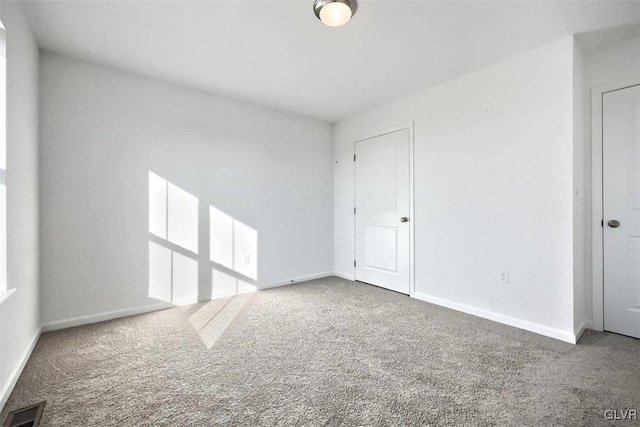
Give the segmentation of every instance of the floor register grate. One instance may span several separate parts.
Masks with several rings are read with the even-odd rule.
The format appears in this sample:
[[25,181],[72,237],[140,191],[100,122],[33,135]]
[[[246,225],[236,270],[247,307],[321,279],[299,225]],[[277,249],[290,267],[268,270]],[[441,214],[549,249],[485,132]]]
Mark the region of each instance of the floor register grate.
[[39,426],[46,401],[44,401],[37,404],[27,407],[19,409],[9,413],[8,417],[4,424],[4,427],[35,427]]

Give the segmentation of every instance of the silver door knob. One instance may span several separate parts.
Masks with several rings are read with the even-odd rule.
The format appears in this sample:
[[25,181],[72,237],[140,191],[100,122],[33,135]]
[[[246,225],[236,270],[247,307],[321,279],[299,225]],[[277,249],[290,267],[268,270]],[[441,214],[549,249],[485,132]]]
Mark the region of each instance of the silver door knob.
[[409,218],[407,217],[401,217],[400,221],[404,223],[408,222],[409,220]]
[[607,222],[608,226],[612,228],[616,228],[620,226],[620,222],[617,220],[611,220]]

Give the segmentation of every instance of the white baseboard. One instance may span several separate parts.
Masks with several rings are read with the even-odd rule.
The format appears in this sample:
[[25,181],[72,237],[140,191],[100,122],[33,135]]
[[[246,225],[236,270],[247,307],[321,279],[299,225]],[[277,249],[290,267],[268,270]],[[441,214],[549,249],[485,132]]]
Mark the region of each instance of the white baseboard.
[[222,293],[218,293],[210,295],[204,295],[201,301],[199,302],[203,302],[218,299],[232,297],[236,295],[236,291],[229,291]]
[[592,321],[588,320],[584,320],[580,327],[575,331],[575,338],[576,344],[587,328],[588,329],[592,329]]
[[191,297],[173,300],[171,302],[170,306],[180,306],[189,305],[197,303],[207,299],[202,299],[202,300],[197,296],[193,297]]
[[335,275],[335,273],[331,271],[326,271],[328,272],[324,272],[307,275],[279,281],[274,282],[263,286],[259,286],[258,290],[268,289],[277,287],[287,285],[304,282],[321,278],[329,277]]
[[573,344],[577,343],[577,338],[573,333],[517,318],[490,311],[452,301],[418,292],[415,292],[415,298],[427,302],[442,306],[504,324],[532,332]]
[[[192,304],[199,302],[199,298],[186,298],[167,303],[161,303],[106,312],[51,322],[42,325],[42,332],[46,332],[89,324],[151,312],[181,305]],[[323,272],[275,282],[267,285],[258,287],[257,290],[268,289],[291,284],[332,276],[334,272]],[[200,301],[206,301],[211,299],[200,298]],[[222,296],[216,295],[215,298],[221,298]]]
[[355,276],[352,274],[337,272],[333,272],[332,275],[351,281],[355,281]]
[[141,314],[168,308],[173,307],[173,304],[165,303],[164,302],[151,305],[135,307],[99,313],[98,314],[82,316],[58,321],[50,322],[42,325],[42,332],[46,332],[63,329],[110,320],[118,318]]
[[41,334],[42,328],[38,328],[29,344],[24,351],[16,365],[9,375],[5,384],[4,384],[0,393],[0,410],[2,410],[7,402],[26,364],[30,357]]
[[260,291],[304,282],[321,278],[334,276],[334,272],[323,272],[309,275],[301,276],[294,278],[275,282],[265,285],[258,285],[254,287],[256,289],[236,291],[229,291],[222,293],[210,294],[201,296],[199,303],[201,302],[224,298],[232,297],[241,294],[256,292]]

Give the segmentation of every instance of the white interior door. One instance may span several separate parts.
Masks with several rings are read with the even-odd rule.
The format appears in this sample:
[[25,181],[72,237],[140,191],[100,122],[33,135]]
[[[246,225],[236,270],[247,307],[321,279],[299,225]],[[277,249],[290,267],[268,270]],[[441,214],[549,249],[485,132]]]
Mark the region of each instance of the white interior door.
[[410,136],[408,128],[357,142],[355,149],[356,154],[355,171],[355,217],[356,263],[355,274],[356,280],[368,283],[406,294],[410,293],[410,155]]
[[603,154],[604,260],[604,329],[609,331],[640,338],[640,86],[631,87],[603,94]]

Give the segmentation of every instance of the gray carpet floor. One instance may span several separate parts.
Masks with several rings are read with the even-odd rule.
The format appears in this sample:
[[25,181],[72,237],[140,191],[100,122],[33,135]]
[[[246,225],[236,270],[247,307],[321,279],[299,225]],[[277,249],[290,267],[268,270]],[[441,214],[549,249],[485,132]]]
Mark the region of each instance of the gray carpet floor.
[[[4,421],[8,411],[46,399],[43,425],[52,426],[363,425],[605,425],[605,409],[640,409],[640,340],[605,333],[587,332],[576,346],[412,299],[378,288],[332,277],[251,294],[43,334],[0,417]],[[618,425],[635,425],[627,421]]]

